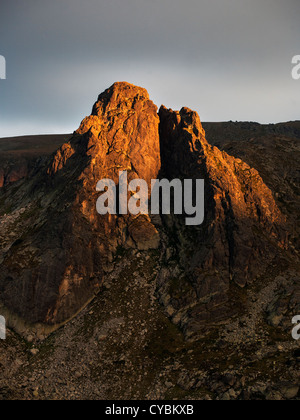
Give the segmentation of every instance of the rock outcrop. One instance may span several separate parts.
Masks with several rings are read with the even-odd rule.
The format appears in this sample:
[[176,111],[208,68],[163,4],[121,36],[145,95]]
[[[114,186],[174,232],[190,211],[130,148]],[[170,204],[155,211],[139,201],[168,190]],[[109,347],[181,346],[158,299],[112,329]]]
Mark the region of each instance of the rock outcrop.
[[125,247],[143,249],[150,249],[159,245],[159,234],[148,217],[119,216],[109,215],[101,217],[97,214],[95,205],[99,195],[96,191],[96,185],[99,180],[106,178],[112,179],[118,184],[119,171],[128,170],[128,182],[136,177],[148,180],[157,177],[160,167],[159,130],[159,120],[156,107],[150,100],[146,90],[124,83],[117,83],[98,97],[90,117],[85,118],[72,138],[59,149],[45,166],[38,168],[30,180],[20,185],[17,193],[12,196],[7,192],[5,198],[17,212],[18,205],[26,209],[13,223],[19,227],[2,245],[2,258],[0,278],[1,302],[8,311],[32,324],[44,324],[51,329],[69,319],[91,300],[101,286],[105,273],[111,271],[113,258],[119,248]]
[[163,171],[167,178],[196,179],[205,179],[205,223],[200,227],[186,227],[182,218],[174,215],[165,220],[167,232],[174,238],[173,252],[176,262],[171,261],[161,273],[159,279],[161,299],[176,323],[180,324],[186,331],[187,335],[191,336],[206,326],[220,322],[234,314],[241,304],[234,295],[234,284],[242,288],[262,275],[286,245],[285,220],[276,204],[271,191],[264,183],[258,172],[239,159],[234,158],[207,143],[198,114],[185,107],[178,113],[163,107],[159,111],[162,165]]
[[15,182],[27,176],[28,172],[28,167],[27,162],[20,162],[11,166],[7,165],[7,166],[0,168],[0,188]]
[[[161,267],[157,279],[157,295],[166,312],[174,322],[182,327],[187,337],[192,338],[209,325],[220,322],[236,313],[242,304],[237,291],[261,276],[285,246],[286,238],[284,227],[285,220],[278,209],[271,192],[263,182],[258,172],[243,162],[208,144],[198,114],[186,108],[176,113],[163,107],[157,115],[157,107],[151,102],[146,90],[126,83],[117,83],[99,96],[90,116],[84,119],[76,133],[45,163],[36,168],[28,179],[2,193],[1,199],[10,210],[11,218],[3,220],[2,229],[0,288],[0,302],[5,306],[11,320],[13,314],[31,324],[40,324],[51,330],[72,317],[100,291],[106,274],[113,271],[115,258],[122,250],[131,249],[144,252],[161,247]],[[149,216],[113,215],[99,216],[96,211],[96,202],[99,195],[96,191],[96,183],[103,178],[110,178],[118,185],[121,170],[128,171],[128,181],[138,178],[149,181],[159,177],[205,179],[205,222],[200,227],[185,227],[184,216],[166,216],[153,218]]]

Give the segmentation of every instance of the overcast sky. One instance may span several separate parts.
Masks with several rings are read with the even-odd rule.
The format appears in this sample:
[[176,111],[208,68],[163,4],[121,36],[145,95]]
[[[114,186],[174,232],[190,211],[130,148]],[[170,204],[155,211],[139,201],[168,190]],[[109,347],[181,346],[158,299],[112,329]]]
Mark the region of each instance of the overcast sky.
[[262,122],[275,122],[300,119],[300,80],[296,81],[291,78],[292,56],[300,54],[300,0],[111,0],[0,0],[0,55],[5,56],[7,64],[7,80],[0,80],[0,137],[41,133],[62,133],[75,131],[84,116],[90,114],[92,106],[98,95],[115,81],[126,81],[145,87],[156,104],[176,109],[187,106],[198,111],[202,121],[246,120]]

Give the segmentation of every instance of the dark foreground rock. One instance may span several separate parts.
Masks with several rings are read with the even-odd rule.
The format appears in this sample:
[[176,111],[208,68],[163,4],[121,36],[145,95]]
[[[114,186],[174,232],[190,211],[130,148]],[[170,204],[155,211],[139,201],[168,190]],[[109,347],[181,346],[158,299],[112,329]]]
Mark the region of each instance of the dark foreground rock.
[[143,251],[129,250],[116,258],[114,272],[107,276],[102,290],[89,305],[75,318],[46,339],[37,338],[32,335],[26,342],[13,332],[9,332],[6,341],[0,342],[0,400],[13,399],[41,400],[118,399],[134,400],[138,399],[269,400],[299,399],[299,344],[291,338],[291,334],[280,326],[275,327],[269,326],[265,319],[265,309],[280,289],[283,282],[291,282],[296,275],[292,273],[284,279],[278,279],[260,292],[248,290],[248,308],[246,313],[235,320],[227,321],[220,327],[211,327],[209,332],[192,342],[187,342],[182,332],[166,317],[156,296],[156,274],[161,268],[160,258],[156,251]]

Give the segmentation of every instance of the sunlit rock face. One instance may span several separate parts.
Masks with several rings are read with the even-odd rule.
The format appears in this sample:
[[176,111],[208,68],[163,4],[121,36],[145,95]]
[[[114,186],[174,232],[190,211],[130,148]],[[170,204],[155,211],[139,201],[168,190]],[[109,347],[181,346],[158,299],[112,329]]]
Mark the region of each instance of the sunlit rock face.
[[118,217],[113,215],[99,216],[96,211],[96,201],[99,195],[96,191],[96,184],[100,179],[109,178],[118,183],[119,171],[126,170],[128,174],[128,182],[138,177],[147,181],[157,178],[160,168],[159,119],[156,106],[150,101],[146,90],[126,83],[117,83],[98,97],[91,116],[85,118],[69,142],[62,145],[45,166],[38,168],[32,178],[20,186],[18,192],[11,200],[14,204],[28,209],[25,213],[19,230],[15,231],[3,254],[2,270],[0,275],[1,301],[9,310],[31,323],[42,323],[53,325],[66,321],[85,305],[100,289],[105,273],[113,268],[112,262],[119,247],[143,249],[157,248],[159,244],[159,234],[148,217],[136,218],[126,215]]
[[[5,192],[4,200],[11,213],[11,218],[3,221],[1,239],[0,301],[10,313],[29,323],[55,327],[71,318],[100,291],[106,274],[114,271],[116,255],[122,250],[133,250],[150,253],[156,249],[160,254],[161,265],[157,278],[157,295],[165,311],[184,331],[187,337],[191,338],[213,323],[221,322],[239,310],[239,297],[236,291],[257,280],[278,255],[285,246],[284,219],[277,207],[271,192],[263,182],[258,172],[243,162],[208,144],[198,114],[186,108],[176,112],[162,107],[158,113],[146,90],[126,83],[117,83],[99,96],[90,116],[86,117],[69,141],[64,144],[45,162],[36,167],[28,178]],[[145,179],[150,186],[150,180],[163,177],[174,178],[205,179],[205,221],[200,227],[186,227],[184,217],[171,215],[161,217],[121,215],[99,215],[96,210],[97,193],[96,188],[98,180],[110,178],[118,185],[120,171],[128,171],[128,182],[134,179]]]

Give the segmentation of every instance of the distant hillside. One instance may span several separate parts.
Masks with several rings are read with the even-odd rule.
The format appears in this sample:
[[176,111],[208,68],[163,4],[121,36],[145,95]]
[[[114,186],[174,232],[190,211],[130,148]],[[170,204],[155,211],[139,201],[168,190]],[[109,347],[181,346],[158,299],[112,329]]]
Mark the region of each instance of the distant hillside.
[[42,135],[5,138],[0,138],[0,188],[18,180],[28,175],[37,159],[41,159],[52,154],[58,148],[70,138],[70,135],[67,134],[63,135]]

